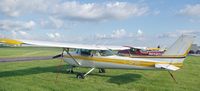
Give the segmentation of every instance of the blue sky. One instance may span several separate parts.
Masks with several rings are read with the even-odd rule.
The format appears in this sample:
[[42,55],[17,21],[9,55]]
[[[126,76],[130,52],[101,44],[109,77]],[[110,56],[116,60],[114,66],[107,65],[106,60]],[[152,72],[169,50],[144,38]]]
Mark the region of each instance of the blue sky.
[[200,30],[200,0],[117,0],[74,0],[17,0],[0,0],[0,37],[25,39],[40,40],[72,42],[76,43],[99,44],[129,45],[138,46],[149,46],[154,47],[158,45],[164,46],[168,46],[176,39],[182,34],[192,34],[197,36],[195,43],[200,44],[199,38]]

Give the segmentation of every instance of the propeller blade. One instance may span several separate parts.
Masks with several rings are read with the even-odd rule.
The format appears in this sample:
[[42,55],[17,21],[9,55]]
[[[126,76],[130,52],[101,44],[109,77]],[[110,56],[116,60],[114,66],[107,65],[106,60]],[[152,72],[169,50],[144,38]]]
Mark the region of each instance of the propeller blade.
[[63,54],[59,54],[57,55],[52,57],[53,59],[62,57]]
[[178,83],[173,75],[169,70],[168,72],[175,82]]

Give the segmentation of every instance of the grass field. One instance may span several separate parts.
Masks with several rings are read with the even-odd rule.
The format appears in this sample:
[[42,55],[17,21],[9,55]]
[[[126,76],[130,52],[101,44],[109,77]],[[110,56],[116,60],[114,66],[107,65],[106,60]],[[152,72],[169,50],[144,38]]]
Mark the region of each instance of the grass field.
[[62,49],[58,48],[53,48],[37,47],[0,47],[0,58],[15,57],[24,57],[39,56],[43,56],[56,55],[60,53]]
[[[97,69],[85,78],[87,79],[76,79],[74,74],[67,74],[65,71],[67,64],[58,60],[60,59],[45,61],[38,61],[20,62],[0,63],[0,91],[199,91],[200,87],[200,57],[194,57],[190,56],[185,60],[183,69],[177,71],[173,73],[175,77],[178,82],[178,84],[175,83],[168,73],[168,72],[164,71],[142,70],[121,70],[107,69],[105,74],[99,73]],[[30,48],[0,48],[0,57],[9,57],[26,56],[51,55],[59,53],[59,49],[53,48],[55,49],[47,48]],[[85,72],[89,70],[88,68],[76,68],[75,70],[78,72]],[[57,71],[57,65],[61,63],[62,67],[60,71]],[[56,81],[56,79],[58,73],[58,77]]]

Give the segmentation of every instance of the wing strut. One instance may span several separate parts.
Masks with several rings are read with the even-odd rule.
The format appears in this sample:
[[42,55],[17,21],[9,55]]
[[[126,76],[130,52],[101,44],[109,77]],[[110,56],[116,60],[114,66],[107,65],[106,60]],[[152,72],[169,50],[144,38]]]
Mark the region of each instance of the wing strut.
[[81,65],[80,64],[69,52],[69,48],[66,49],[68,50],[64,49],[67,53],[74,61],[77,65]]
[[178,83],[173,75],[169,70],[168,72],[175,82]]

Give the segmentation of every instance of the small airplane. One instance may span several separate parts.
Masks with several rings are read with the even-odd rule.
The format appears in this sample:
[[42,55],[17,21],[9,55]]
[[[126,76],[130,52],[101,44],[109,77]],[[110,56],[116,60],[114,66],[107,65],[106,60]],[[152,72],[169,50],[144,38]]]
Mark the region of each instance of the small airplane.
[[166,50],[162,50],[159,48],[152,48],[142,47],[138,47],[126,46],[124,47],[129,47],[130,49],[123,50],[119,50],[118,53],[119,55],[124,56],[136,56],[134,55],[141,56],[161,56],[165,51]]
[[[192,43],[194,39],[194,36],[188,35],[182,35],[176,40],[174,44],[167,49],[161,56],[134,56],[128,57],[116,55],[116,54],[111,51],[114,50],[122,50],[129,49],[129,47],[117,46],[111,46],[91,45],[76,44],[64,43],[52,42],[44,41],[24,40],[15,40],[11,41],[11,40],[7,41],[5,40],[0,42],[4,42],[2,43],[13,42],[22,43],[41,46],[50,47],[56,47],[63,48],[63,49],[62,53],[53,57],[54,58],[62,57],[60,58],[64,59],[64,61],[70,65],[68,68],[68,72],[74,73],[73,72],[73,68],[76,67],[84,67],[91,68],[88,72],[84,73],[79,73],[75,76],[80,79],[83,79],[90,73],[95,69],[130,69],[149,70],[165,70],[169,72],[172,78],[176,81],[170,71],[174,71],[178,70],[183,66],[183,62],[185,59],[187,55],[190,50]],[[69,50],[74,48],[74,51]]]

